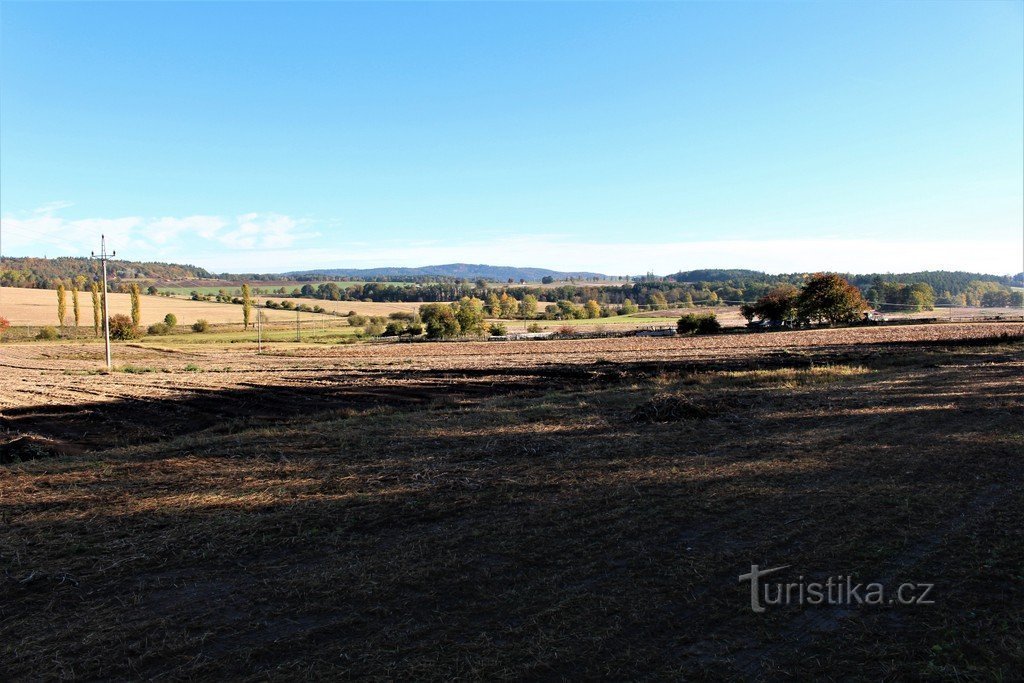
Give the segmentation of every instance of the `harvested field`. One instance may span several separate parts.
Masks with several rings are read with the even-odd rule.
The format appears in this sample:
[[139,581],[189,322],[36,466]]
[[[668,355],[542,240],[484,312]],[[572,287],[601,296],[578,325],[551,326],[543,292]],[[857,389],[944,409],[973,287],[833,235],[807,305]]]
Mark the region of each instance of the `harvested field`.
[[[861,328],[683,338],[623,338],[568,341],[361,344],[350,346],[279,345],[262,357],[249,345],[179,349],[116,345],[117,373],[95,375],[102,348],[94,344],[0,344],[0,422],[7,447],[0,448],[0,660],[8,678],[386,678],[1013,679],[1024,659],[1020,566],[1024,566],[1024,389],[1024,324],[995,323]],[[809,605],[750,610],[750,585],[737,580],[753,566],[790,566],[784,580],[846,575],[896,588],[901,582],[933,583],[933,604],[860,607]]]

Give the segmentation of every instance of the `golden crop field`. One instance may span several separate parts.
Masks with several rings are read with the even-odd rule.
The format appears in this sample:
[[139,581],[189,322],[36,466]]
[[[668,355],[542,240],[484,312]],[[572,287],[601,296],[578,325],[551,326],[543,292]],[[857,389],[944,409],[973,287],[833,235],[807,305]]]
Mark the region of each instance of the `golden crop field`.
[[[174,313],[180,325],[189,325],[199,319],[204,319],[213,324],[242,322],[242,307],[238,305],[197,301],[175,297],[152,296],[144,294],[140,297],[141,322],[143,326],[162,321],[166,313]],[[13,326],[59,326],[56,290],[2,287],[0,291],[0,316],[7,318]],[[130,314],[130,295],[126,293],[112,293],[107,296],[110,314]],[[81,327],[91,328],[93,321],[91,292],[79,292],[80,322]],[[286,321],[294,319],[294,312],[263,309],[270,321]],[[74,325],[71,291],[66,294],[66,325]]]

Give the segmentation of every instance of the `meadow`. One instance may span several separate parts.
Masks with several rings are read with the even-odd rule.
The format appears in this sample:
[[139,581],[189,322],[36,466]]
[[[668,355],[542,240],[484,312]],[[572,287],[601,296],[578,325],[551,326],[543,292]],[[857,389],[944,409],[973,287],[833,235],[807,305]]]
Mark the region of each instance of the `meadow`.
[[[319,344],[278,342],[260,355],[252,343],[192,345],[115,344],[115,373],[99,374],[103,349],[97,343],[6,343],[0,346],[0,418],[5,435],[0,463],[0,661],[10,678],[547,678],[841,679],[1013,679],[1024,660],[1024,628],[1017,605],[1024,562],[1024,474],[1018,460],[1024,441],[1024,324],[976,323],[839,329],[679,338],[618,338],[509,342]],[[752,565],[789,565],[787,579],[847,574],[869,582],[934,582],[934,604],[850,608],[833,605],[750,609],[749,585],[737,580]]]

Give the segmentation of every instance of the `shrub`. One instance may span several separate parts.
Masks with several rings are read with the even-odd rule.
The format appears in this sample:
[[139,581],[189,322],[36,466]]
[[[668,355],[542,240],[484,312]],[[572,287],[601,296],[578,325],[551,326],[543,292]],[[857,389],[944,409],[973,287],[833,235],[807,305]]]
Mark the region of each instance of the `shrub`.
[[382,335],[387,337],[398,336],[405,333],[406,329],[406,325],[404,323],[393,320],[388,322]]
[[408,325],[405,331],[406,334],[412,336],[418,336],[424,333],[424,328],[422,324],[418,322],[413,322]]
[[568,325],[563,325],[558,329],[556,334],[559,336],[570,337],[577,335],[577,330],[575,327]]
[[9,320],[1,316],[0,317],[0,337],[2,337],[5,332],[10,328],[10,324]]
[[177,324],[177,320],[176,316],[172,313],[165,314],[164,321],[163,321],[169,330],[174,328]]
[[504,336],[508,334],[507,326],[503,323],[498,322],[494,322],[490,324],[489,330],[490,336]]
[[542,331],[542,326],[538,323],[532,323],[527,326],[527,332],[534,333],[538,333]]
[[384,333],[386,328],[384,324],[374,319],[367,323],[364,327],[364,333],[369,336],[380,336]]
[[110,338],[114,340],[128,340],[137,338],[139,335],[139,330],[130,317],[123,314],[118,314],[110,317],[108,321]]
[[713,334],[721,331],[721,325],[718,321],[714,313],[706,313],[704,314],[686,314],[681,317],[677,324],[677,332],[680,334]]
[[164,335],[168,333],[169,329],[166,323],[162,322],[158,322],[149,326],[147,329],[147,333],[150,335]]
[[411,322],[415,320],[416,316],[413,312],[405,311],[397,311],[392,313],[388,316],[390,320]]
[[43,340],[56,340],[59,336],[57,331],[54,327],[50,326],[46,326],[41,328],[39,332],[36,336],[36,339]]
[[352,313],[347,318],[349,325],[355,327],[361,327],[366,325],[368,320],[366,316],[364,316]]
[[204,333],[209,331],[210,327],[209,323],[204,319],[198,319],[191,327],[192,331],[198,333]]

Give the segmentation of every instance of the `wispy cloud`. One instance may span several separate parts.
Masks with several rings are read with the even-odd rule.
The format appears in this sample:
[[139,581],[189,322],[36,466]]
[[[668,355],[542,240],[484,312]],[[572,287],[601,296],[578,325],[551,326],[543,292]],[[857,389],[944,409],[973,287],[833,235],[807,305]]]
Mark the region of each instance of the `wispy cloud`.
[[69,202],[53,202],[30,212],[0,217],[3,251],[5,255],[84,255],[97,248],[100,234],[106,235],[109,244],[133,260],[153,260],[189,259],[196,253],[232,253],[244,251],[288,248],[317,237],[317,233],[306,231],[306,222],[285,215],[272,213],[248,213],[233,217],[211,215],[169,216],[150,218],[135,216],[112,218],[67,219],[59,215],[60,211],[71,206]]

